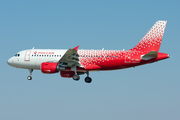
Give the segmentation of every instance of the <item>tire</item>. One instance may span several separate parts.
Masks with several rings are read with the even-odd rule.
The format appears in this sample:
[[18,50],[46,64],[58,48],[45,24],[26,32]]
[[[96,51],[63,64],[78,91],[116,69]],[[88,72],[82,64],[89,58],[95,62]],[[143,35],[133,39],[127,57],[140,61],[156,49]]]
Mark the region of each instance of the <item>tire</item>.
[[80,78],[80,76],[75,74],[74,76],[73,74],[73,80],[78,81]]
[[32,80],[32,77],[30,76],[27,77],[28,80]]
[[91,83],[92,81],[93,80],[89,77],[86,77],[85,80],[86,83]]

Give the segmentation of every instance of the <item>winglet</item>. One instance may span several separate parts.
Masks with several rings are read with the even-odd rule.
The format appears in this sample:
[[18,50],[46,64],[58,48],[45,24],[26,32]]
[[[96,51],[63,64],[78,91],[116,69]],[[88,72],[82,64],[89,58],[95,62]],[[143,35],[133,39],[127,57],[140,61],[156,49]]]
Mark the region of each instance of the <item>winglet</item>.
[[72,49],[75,49],[77,51],[79,46],[76,47]]

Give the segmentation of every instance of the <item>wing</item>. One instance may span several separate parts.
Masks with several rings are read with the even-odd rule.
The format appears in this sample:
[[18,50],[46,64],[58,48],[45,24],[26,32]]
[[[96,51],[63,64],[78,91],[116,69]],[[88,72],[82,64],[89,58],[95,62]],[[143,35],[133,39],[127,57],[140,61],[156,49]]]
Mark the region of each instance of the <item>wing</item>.
[[66,52],[58,62],[61,66],[66,67],[71,67],[71,70],[76,71],[76,66],[80,67],[86,70],[97,70],[101,68],[100,66],[92,64],[84,65],[82,65],[79,61],[79,54],[77,52],[79,46],[76,47],[71,49],[68,49]]
[[69,66],[67,67],[76,66],[80,66],[79,58],[79,54],[77,52],[79,46],[76,47],[71,49],[68,49],[66,52],[58,62],[59,63],[64,66]]

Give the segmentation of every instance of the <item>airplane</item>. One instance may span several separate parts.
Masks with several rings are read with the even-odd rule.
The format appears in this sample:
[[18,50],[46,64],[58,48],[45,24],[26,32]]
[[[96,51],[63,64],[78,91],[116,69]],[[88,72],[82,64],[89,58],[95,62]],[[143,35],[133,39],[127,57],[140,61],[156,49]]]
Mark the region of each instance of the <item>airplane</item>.
[[85,81],[87,83],[91,83],[92,81],[91,77],[89,77],[89,72],[94,71],[101,71],[112,70],[123,69],[137,66],[155,62],[171,57],[168,54],[159,52],[159,50],[167,21],[160,20],[155,23],[152,27],[136,46],[131,49],[127,50],[103,50],[105,49],[99,50],[78,50],[78,46],[73,48],[67,49],[34,49],[34,48],[18,52],[15,56],[11,57],[7,62],[10,66],[17,68],[28,69],[31,75],[27,77],[28,81],[32,79],[32,74],[33,70],[41,70],[41,72],[47,74],[51,74],[60,72],[60,76],[67,78],[73,78],[76,82],[80,79],[79,75],[86,74]]

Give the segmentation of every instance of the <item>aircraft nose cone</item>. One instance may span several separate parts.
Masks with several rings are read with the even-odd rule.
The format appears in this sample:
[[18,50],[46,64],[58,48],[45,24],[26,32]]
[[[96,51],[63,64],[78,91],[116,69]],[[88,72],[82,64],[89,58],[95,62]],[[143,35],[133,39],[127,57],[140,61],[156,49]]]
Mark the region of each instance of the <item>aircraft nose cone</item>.
[[10,58],[7,62],[8,65],[10,65]]
[[8,59],[7,64],[10,65],[12,64],[12,59],[10,59],[12,58]]

